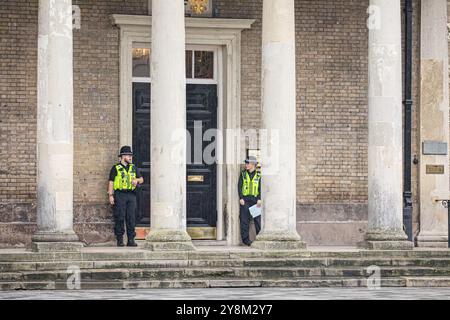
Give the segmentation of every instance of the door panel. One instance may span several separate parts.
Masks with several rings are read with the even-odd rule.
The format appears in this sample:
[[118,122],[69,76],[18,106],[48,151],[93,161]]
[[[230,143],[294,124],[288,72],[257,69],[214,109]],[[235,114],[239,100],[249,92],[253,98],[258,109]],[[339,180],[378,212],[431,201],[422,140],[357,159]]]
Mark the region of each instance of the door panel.
[[[217,129],[217,89],[216,85],[187,84],[187,129],[190,134],[190,153],[188,147],[187,172],[187,222],[188,226],[215,227],[217,222],[216,201],[216,163],[210,163],[212,159],[204,159],[202,156],[203,152],[208,145],[216,142],[214,138],[210,141],[204,141],[203,136],[206,131],[210,129]],[[194,181],[190,181],[189,177],[203,177]],[[215,154],[213,151],[212,155],[215,161]],[[196,125],[199,130],[194,130]],[[194,131],[197,131],[197,137]],[[198,144],[199,148],[195,149]]]
[[[205,147],[216,142],[214,137],[209,141],[203,141],[202,137],[207,129],[217,129],[217,85],[188,84],[186,92],[186,109],[187,129],[190,134],[190,138],[187,142],[188,149],[187,156],[186,178],[187,196],[187,227],[215,227],[217,222],[216,199],[216,173],[215,152],[212,153],[212,157],[206,163],[202,156]],[[144,182],[138,193],[137,225],[149,227],[150,223],[150,103],[150,84],[140,83],[133,83],[133,147],[135,155],[134,160],[144,176]],[[193,134],[197,125],[198,137]],[[197,155],[195,152],[197,145]]]
[[133,160],[138,167],[144,179],[144,183],[139,188],[137,194],[137,201],[138,207],[136,217],[136,225],[141,226],[150,226],[150,98],[151,86],[147,83],[133,83],[133,149],[134,155]]

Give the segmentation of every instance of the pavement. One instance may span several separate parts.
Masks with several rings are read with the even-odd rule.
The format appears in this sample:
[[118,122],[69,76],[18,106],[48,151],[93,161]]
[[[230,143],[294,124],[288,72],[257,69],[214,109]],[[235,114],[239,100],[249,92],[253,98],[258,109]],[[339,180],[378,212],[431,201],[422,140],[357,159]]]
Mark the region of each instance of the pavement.
[[214,288],[209,289],[160,289],[138,290],[82,290],[60,291],[12,291],[0,292],[0,300],[450,300],[450,288],[383,288],[377,289],[357,288],[239,288]]

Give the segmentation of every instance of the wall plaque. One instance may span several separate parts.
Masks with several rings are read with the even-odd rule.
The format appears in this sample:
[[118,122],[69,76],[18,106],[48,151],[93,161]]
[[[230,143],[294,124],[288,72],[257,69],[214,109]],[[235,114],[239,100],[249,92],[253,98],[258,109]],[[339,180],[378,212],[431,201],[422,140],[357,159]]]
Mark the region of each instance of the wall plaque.
[[444,174],[444,165],[426,165],[426,174]]
[[447,155],[447,144],[446,142],[432,141],[423,141],[422,146],[422,153],[425,155]]

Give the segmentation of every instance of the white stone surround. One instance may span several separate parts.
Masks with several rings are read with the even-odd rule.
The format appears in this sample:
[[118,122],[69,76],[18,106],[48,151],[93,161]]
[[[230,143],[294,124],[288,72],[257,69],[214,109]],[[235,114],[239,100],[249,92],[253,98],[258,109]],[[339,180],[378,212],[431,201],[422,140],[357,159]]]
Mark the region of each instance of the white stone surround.
[[[224,112],[220,112],[218,127],[224,131],[225,129],[237,130],[241,129],[241,107],[240,103],[241,89],[240,81],[241,65],[241,31],[250,28],[255,20],[249,19],[221,19],[199,18],[185,18],[186,32],[186,46],[194,45],[217,46],[222,48],[220,54],[223,58],[222,65],[223,74],[219,82],[224,84],[218,90],[223,93],[221,98]],[[113,23],[120,28],[120,145],[129,145],[132,141],[132,52],[133,44],[151,44],[151,16],[112,15]],[[230,158],[237,159],[233,162],[218,166],[218,221],[217,232],[219,240],[226,238],[228,245],[236,245],[240,243],[239,228],[239,208],[236,196],[236,188],[238,180],[240,167],[239,163],[245,156],[244,146],[236,141],[226,140],[222,145],[223,159]]]

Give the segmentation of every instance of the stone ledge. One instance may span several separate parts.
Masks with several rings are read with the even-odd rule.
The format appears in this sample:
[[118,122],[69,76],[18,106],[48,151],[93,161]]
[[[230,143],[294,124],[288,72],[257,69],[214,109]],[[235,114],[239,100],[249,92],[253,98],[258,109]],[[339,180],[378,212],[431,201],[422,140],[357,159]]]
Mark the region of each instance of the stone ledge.
[[251,247],[256,249],[265,250],[306,250],[307,246],[305,242],[301,241],[275,241],[261,240],[257,240],[252,243]]
[[156,251],[191,251],[196,250],[194,246],[191,241],[177,242],[163,242],[147,241],[144,246],[144,248],[149,250]]
[[362,248],[372,250],[413,250],[414,248],[414,243],[410,241],[402,240],[389,240],[385,241],[367,240],[359,243],[357,244]]
[[144,248],[149,250],[156,251],[191,251],[196,250],[187,231],[183,230],[171,229],[154,229],[156,230],[151,230],[146,239],[144,246]]
[[448,238],[447,240],[448,235],[446,234],[441,234],[437,235],[431,234],[419,234],[416,238],[415,240],[417,247],[428,248],[448,248]]
[[34,242],[31,244],[31,248],[33,252],[79,252],[83,248],[83,244],[80,242]]
[[305,242],[310,246],[353,246],[360,241],[364,240],[364,235],[367,228],[367,221],[333,221],[323,222],[305,221],[301,222],[297,221],[297,231]]
[[252,243],[251,248],[256,249],[269,251],[276,250],[306,250],[306,243],[301,240],[301,238],[296,231],[286,230],[288,231],[264,231],[259,234],[256,238],[256,240]]
[[416,243],[417,247],[426,248],[448,248],[448,242],[446,241],[418,241],[417,239]]

